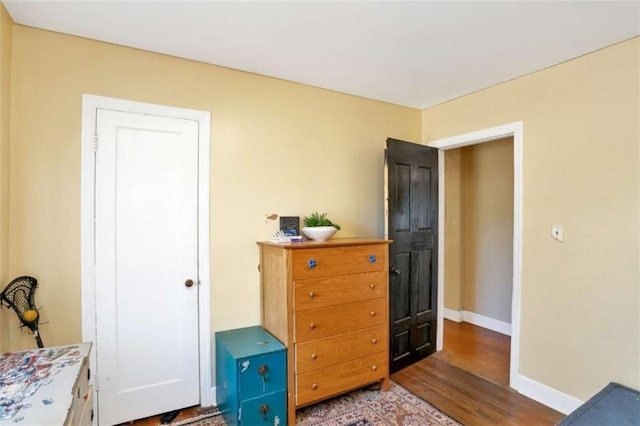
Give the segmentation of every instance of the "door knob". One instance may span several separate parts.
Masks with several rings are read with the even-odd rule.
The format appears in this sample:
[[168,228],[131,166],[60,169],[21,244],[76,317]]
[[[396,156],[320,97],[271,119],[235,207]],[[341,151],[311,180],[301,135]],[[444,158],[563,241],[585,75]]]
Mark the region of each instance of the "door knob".
[[389,271],[393,274],[396,275],[401,275],[401,270],[395,267],[390,267]]
[[189,288],[193,286],[194,282],[192,279],[187,279],[185,282],[185,286]]

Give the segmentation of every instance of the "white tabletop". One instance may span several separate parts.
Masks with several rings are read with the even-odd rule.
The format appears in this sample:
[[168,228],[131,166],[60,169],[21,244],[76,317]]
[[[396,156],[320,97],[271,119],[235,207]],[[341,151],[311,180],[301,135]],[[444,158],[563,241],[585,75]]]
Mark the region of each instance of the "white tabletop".
[[0,425],[10,424],[15,425],[63,425],[66,419],[68,411],[72,404],[73,398],[72,391],[84,362],[91,348],[91,343],[76,344],[0,354]]

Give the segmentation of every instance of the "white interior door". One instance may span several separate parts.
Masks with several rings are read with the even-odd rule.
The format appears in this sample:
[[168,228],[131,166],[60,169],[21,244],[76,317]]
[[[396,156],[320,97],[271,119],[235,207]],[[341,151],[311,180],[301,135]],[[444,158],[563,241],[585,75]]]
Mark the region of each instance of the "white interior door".
[[[165,412],[199,403],[198,300],[198,127],[197,121],[150,115],[104,110],[98,110],[96,126],[98,139],[95,182],[95,291],[98,418],[101,425],[110,425]],[[186,281],[191,279],[194,284],[188,288]]]

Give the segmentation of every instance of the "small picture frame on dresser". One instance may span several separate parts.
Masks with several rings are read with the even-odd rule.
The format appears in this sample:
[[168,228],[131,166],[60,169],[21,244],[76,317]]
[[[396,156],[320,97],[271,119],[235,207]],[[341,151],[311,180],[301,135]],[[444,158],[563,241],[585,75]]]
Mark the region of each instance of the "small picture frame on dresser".
[[292,217],[280,216],[280,230],[287,236],[296,236],[300,235],[300,219],[298,216]]

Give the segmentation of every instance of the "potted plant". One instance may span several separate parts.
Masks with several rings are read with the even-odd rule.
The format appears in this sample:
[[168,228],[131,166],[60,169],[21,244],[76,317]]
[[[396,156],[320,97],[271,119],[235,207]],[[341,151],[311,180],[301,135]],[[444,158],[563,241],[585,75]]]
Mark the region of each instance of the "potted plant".
[[337,231],[341,229],[340,226],[334,223],[328,218],[326,213],[319,214],[318,212],[315,212],[310,215],[303,218],[305,226],[302,228],[302,232],[309,238],[316,241],[325,241],[333,236]]

